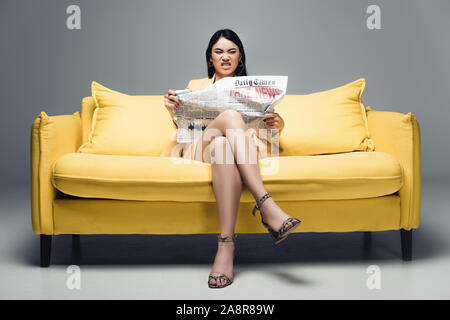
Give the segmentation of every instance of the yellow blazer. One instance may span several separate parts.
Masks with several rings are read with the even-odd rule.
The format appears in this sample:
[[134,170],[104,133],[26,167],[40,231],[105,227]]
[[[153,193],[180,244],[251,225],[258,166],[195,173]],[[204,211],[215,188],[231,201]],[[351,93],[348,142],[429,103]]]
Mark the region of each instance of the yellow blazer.
[[192,91],[197,91],[202,90],[211,85],[215,82],[216,77],[215,73],[212,78],[208,78],[196,79],[190,80],[190,81],[187,86],[186,89],[190,89]]

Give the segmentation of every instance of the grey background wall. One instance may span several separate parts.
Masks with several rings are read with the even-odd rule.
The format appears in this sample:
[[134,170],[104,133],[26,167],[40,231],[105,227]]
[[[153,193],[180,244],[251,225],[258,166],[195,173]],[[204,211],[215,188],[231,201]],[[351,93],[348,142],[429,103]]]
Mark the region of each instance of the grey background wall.
[[[378,110],[414,113],[419,121],[422,135],[422,172],[424,181],[432,179],[446,183],[450,177],[449,137],[450,45],[449,28],[450,0],[421,1],[417,0],[372,1],[298,0],[230,0],[226,1],[204,0],[156,0],[152,1],[134,0],[59,1],[55,0],[0,0],[0,96],[2,115],[0,130],[1,150],[0,164],[2,185],[25,184],[29,182],[29,140],[31,124],[40,111],[46,111],[49,115],[66,114],[79,110],[81,99],[90,95],[90,81],[95,80],[113,89],[131,94],[165,94],[168,88],[183,89],[190,79],[206,77],[205,49],[212,34],[220,28],[231,28],[239,34],[246,50],[249,74],[273,74],[289,76],[288,94],[304,94],[333,88],[365,76],[367,82],[362,102]],[[67,30],[66,25],[66,7],[75,3],[81,7],[81,30]],[[376,3],[381,9],[381,30],[369,30],[366,26],[366,7]]]

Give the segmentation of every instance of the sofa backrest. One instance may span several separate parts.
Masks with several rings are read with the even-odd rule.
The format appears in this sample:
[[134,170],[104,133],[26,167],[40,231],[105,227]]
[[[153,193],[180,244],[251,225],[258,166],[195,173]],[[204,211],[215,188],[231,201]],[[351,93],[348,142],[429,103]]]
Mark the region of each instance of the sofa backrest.
[[[344,124],[338,132],[335,128],[330,128],[324,123],[317,123],[318,119],[323,119],[320,113],[318,118],[310,118],[311,112],[316,113],[321,109],[312,110],[310,105],[306,108],[310,111],[301,110],[305,102],[305,96],[299,95],[286,95],[275,107],[275,112],[279,113],[285,121],[285,128],[280,138],[280,144],[283,148],[281,155],[296,155],[319,154],[346,152],[359,150],[366,152],[370,141],[365,131],[369,128],[365,128],[363,119],[367,118],[363,108],[360,124],[356,126],[352,123]],[[82,99],[81,114],[83,144],[87,141],[90,134],[93,115],[96,106],[93,97],[89,96]],[[162,119],[153,119],[157,121],[166,121],[168,126],[175,127],[169,116]],[[343,119],[334,119],[339,123],[343,122]],[[165,143],[169,144],[170,138]],[[160,108],[164,108],[163,104]]]

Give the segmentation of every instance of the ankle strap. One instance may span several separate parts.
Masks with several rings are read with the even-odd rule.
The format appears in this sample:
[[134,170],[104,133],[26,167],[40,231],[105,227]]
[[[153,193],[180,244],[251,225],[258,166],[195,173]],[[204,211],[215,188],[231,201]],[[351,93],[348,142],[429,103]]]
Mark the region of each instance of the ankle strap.
[[264,195],[258,200],[256,205],[255,205],[252,213],[253,213],[254,216],[256,211],[256,210],[260,210],[262,203],[270,197],[272,196],[268,193],[267,193]]
[[235,234],[231,236],[227,236],[223,237],[220,234],[216,237],[218,237],[218,241],[221,242],[232,242],[234,243],[237,237],[237,235]]

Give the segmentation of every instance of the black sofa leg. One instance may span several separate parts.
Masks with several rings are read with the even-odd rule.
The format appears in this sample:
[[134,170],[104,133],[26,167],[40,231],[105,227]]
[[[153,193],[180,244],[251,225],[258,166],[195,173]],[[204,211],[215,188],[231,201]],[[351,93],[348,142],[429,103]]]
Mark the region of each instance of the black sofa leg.
[[80,265],[81,263],[81,252],[80,239],[80,235],[76,234],[72,235],[72,263],[75,265]]
[[404,261],[411,261],[412,259],[412,230],[407,230],[401,229],[400,231],[401,237],[401,241],[402,257]]
[[365,258],[369,258],[371,256],[372,242],[372,233],[370,232],[364,232],[364,256]]
[[372,233],[370,232],[364,232],[364,245],[366,249],[370,249],[372,240]]
[[40,267],[47,267],[50,265],[51,249],[52,236],[50,235],[42,235],[41,233],[40,238]]

